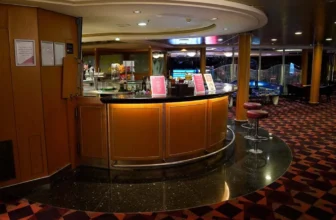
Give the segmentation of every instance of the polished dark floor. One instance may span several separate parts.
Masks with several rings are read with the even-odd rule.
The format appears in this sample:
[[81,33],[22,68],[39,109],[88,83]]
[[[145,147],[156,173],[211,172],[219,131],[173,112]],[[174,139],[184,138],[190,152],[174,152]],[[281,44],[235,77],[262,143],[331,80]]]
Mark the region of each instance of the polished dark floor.
[[[202,206],[197,208],[186,209],[170,212],[145,212],[133,214],[79,211],[75,209],[60,208],[31,201],[24,198],[7,200],[0,200],[0,219],[29,219],[33,220],[56,219],[68,220],[105,219],[141,219],[156,220],[179,219],[284,219],[321,219],[325,220],[336,219],[336,131],[335,127],[336,121],[336,97],[333,96],[330,103],[323,102],[319,105],[313,106],[299,102],[281,99],[278,106],[268,105],[263,108],[270,113],[270,117],[262,121],[262,127],[286,142],[293,153],[293,160],[288,170],[279,179],[263,188],[249,194],[211,205]],[[234,107],[229,116],[234,117]],[[133,203],[141,203],[136,198]]]
[[[261,142],[258,147],[264,152],[258,155],[249,153],[248,150],[252,148],[251,143],[244,139],[245,131],[232,123],[231,127],[235,132],[235,141],[220,155],[205,160],[182,166],[169,168],[128,170],[109,170],[81,167],[67,177],[52,184],[48,184],[20,196],[24,197],[31,201],[52,205],[58,207],[87,211],[108,212],[144,212],[177,210],[213,204],[217,203],[253,192],[273,182],[285,172],[291,163],[292,157],[289,147],[277,137]],[[232,132],[228,132],[228,140],[233,138]],[[261,131],[261,135],[270,136],[266,131]]]

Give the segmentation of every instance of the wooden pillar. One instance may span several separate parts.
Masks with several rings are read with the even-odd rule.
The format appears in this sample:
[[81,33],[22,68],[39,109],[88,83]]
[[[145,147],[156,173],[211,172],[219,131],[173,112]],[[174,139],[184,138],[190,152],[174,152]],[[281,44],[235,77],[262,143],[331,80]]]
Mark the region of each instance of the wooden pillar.
[[323,0],[318,0],[316,1],[315,12],[315,34],[314,32],[316,42],[314,46],[313,59],[312,75],[311,84],[310,99],[309,103],[312,104],[318,104],[319,102],[319,92],[320,86],[321,72],[322,60],[323,48],[322,41],[324,40],[325,20],[325,1]]
[[236,121],[245,121],[247,120],[246,111],[243,106],[245,102],[248,102],[249,98],[249,92],[250,70],[250,63],[251,41],[251,34],[247,33],[246,33],[239,35],[239,44],[238,67],[238,88],[236,104]]
[[164,59],[163,74],[166,78],[168,75],[168,55],[166,51],[164,54],[164,58],[162,59]]
[[200,51],[200,73],[205,74],[206,72],[206,48],[204,47],[205,48],[201,48]]
[[153,75],[153,58],[152,49],[150,45],[148,51],[148,56],[149,60],[148,58],[149,62],[148,60],[149,64],[148,64],[149,66],[149,74],[148,74],[149,76]]
[[306,49],[302,50],[302,56],[301,73],[301,84],[303,85],[307,85],[308,69],[308,51],[309,50]]
[[314,47],[313,63],[312,74],[311,84],[310,99],[309,103],[312,104],[318,104],[319,102],[319,91],[320,87],[321,71],[322,61],[323,45],[318,43]]
[[97,48],[94,49],[95,61],[95,71],[99,72],[98,71],[99,68],[100,70],[100,58],[99,49]]

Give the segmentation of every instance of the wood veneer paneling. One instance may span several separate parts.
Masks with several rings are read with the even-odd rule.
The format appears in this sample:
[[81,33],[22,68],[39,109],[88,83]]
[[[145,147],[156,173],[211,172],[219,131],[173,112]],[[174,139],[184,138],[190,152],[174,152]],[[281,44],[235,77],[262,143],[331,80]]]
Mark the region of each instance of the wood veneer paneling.
[[79,131],[80,131],[81,157],[92,158],[104,159],[108,160],[107,139],[107,127],[106,129],[107,122],[107,118],[105,105],[101,104],[102,105],[89,105],[79,106],[79,122],[80,126]]
[[[49,174],[54,172],[70,163],[71,163],[70,156],[70,146],[75,147],[71,137],[68,136],[69,132],[73,134],[70,130],[68,121],[74,121],[74,112],[72,109],[70,114],[68,114],[67,100],[62,99],[62,72],[63,70],[61,66],[41,66],[41,77],[43,100],[44,117],[47,154],[48,162],[48,170]],[[39,37],[39,41],[64,42],[62,43],[70,42],[74,44],[74,56],[77,56],[78,47],[77,36],[77,30],[76,19],[73,17],[41,9],[37,9],[38,15]],[[73,70],[73,74],[77,75],[77,70]],[[75,86],[74,90],[77,90],[75,82]]]
[[218,148],[220,147],[222,142],[226,137],[227,128],[228,112],[228,96],[227,96],[219,98],[213,99],[208,100],[208,136],[207,134],[208,143],[207,147],[210,148]]
[[[0,99],[1,103],[0,114],[0,141],[11,140],[13,141],[13,148],[14,154],[16,175],[16,179],[4,182],[0,182],[0,186],[11,184],[15,183],[19,177],[20,173],[19,172],[20,169],[19,164],[16,133],[13,96],[12,85],[11,71],[10,60],[10,53],[8,33],[7,29],[0,29],[0,58],[1,62],[0,75],[1,82],[0,87]],[[2,8],[1,4],[0,8]]]
[[8,29],[8,7],[5,5],[0,4],[0,29]]
[[166,108],[166,158],[177,157],[200,152],[206,149],[207,121],[207,100],[203,100],[201,101],[180,102],[176,103],[166,103]]
[[[15,119],[16,117],[17,137],[19,150],[21,181],[29,180],[35,178],[47,175],[47,167],[45,145],[44,126],[42,102],[41,87],[40,62],[38,29],[37,14],[37,9],[33,8],[13,6],[9,6],[8,11],[8,16],[9,38],[13,90]],[[15,52],[14,39],[28,39],[35,40],[36,62],[36,66],[26,67],[17,67],[15,60]],[[32,163],[31,157],[35,157],[42,158]],[[35,140],[36,135],[40,137],[39,141]]]
[[111,160],[153,160],[162,158],[162,104],[109,104],[109,128],[111,156]]

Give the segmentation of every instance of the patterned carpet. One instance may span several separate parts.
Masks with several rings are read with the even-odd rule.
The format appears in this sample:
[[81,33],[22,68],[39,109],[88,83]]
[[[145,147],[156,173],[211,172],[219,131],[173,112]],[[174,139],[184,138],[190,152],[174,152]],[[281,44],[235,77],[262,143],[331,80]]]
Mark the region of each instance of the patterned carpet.
[[[14,220],[19,219],[41,220],[54,219],[75,220],[96,219],[151,219],[155,220],[184,219],[288,219],[320,219],[325,220],[332,219],[336,220],[336,102],[334,96],[331,103],[323,103],[317,106],[311,106],[307,104],[294,101],[281,100],[278,106],[267,105],[263,108],[270,112],[270,117],[262,121],[262,126],[285,141],[292,149],[294,158],[291,167],[280,179],[266,187],[251,194],[234,199],[224,203],[185,210],[163,213],[144,213],[132,215],[126,214],[113,214],[86,212],[58,208],[36,203],[31,203],[24,199],[9,203],[0,203],[0,220],[10,219]],[[229,115],[234,116],[234,108]]]

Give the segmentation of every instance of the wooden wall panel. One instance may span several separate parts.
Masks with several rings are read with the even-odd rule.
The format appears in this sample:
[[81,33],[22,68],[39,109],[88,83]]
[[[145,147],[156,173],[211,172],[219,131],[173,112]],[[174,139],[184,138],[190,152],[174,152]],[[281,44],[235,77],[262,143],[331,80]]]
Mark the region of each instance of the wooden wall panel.
[[197,153],[202,151],[206,149],[207,123],[207,100],[200,101],[181,102],[175,103],[166,103],[166,158],[177,157]]
[[213,99],[208,100],[208,136],[207,134],[208,143],[207,147],[210,148],[218,148],[222,146],[221,144],[222,142],[226,137],[227,128],[228,112],[228,96],[227,96],[219,98]]
[[7,5],[1,5],[0,3],[0,29],[8,29],[8,9]]
[[13,94],[12,89],[11,68],[10,63],[10,53],[8,33],[7,29],[0,29],[0,58],[1,62],[0,75],[1,82],[0,87],[0,99],[1,103],[0,112],[0,141],[11,140],[13,141],[13,146],[15,163],[16,177],[18,177],[14,180],[4,182],[0,182],[0,186],[15,183],[19,177],[19,171],[20,169],[19,164],[16,133],[15,121],[14,108]]
[[[68,135],[69,131],[67,120],[73,120],[74,114],[68,114],[67,100],[61,98],[62,90],[62,72],[63,70],[61,66],[41,66],[41,77],[43,100],[45,127],[46,142],[48,163],[48,172],[50,174],[65,166],[71,162],[70,157],[70,146],[74,147]],[[76,18],[41,9],[38,9],[39,40],[42,41],[61,42],[65,43],[70,42],[74,44],[74,56],[77,56],[78,45],[77,38],[77,31]],[[78,74],[75,69],[72,74]]]
[[109,104],[109,128],[111,156],[111,160],[151,160],[162,159],[162,151],[163,147],[162,145],[163,135],[162,127],[163,105],[161,104]]
[[[40,61],[39,50],[38,26],[37,17],[37,9],[25,7],[9,6],[8,13],[9,40],[10,44],[10,52],[12,76],[13,89],[15,112],[20,163],[21,177],[21,181],[29,180],[35,178],[47,175],[47,167],[45,147],[44,125],[43,114],[41,88]],[[28,39],[35,40],[36,62],[36,66],[28,67],[17,67],[15,61],[15,54],[14,39]],[[32,164],[30,158],[33,152],[38,158],[42,154],[42,160],[40,160],[38,165],[36,163]],[[32,174],[33,167],[31,166],[42,166],[41,172]],[[30,137],[34,139],[35,136],[41,136],[40,142],[32,141],[30,146],[29,144]],[[42,152],[35,150],[40,148]]]

